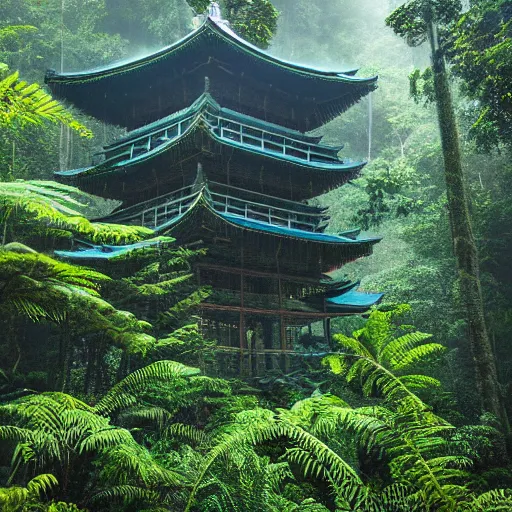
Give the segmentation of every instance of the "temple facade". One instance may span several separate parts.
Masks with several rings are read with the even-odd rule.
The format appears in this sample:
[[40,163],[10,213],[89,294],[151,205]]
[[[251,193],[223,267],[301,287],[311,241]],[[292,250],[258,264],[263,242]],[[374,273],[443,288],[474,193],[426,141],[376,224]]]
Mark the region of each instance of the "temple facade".
[[[376,87],[376,78],[358,78],[355,70],[341,72],[317,70],[277,59],[240,38],[222,18],[217,4],[213,2],[199,27],[183,39],[147,57],[83,73],[47,73],[46,81],[55,96],[106,122],[128,128],[128,134],[102,149],[89,167],[56,172],[59,179],[94,194],[123,202],[105,221],[146,226],[157,233],[173,236],[182,247],[207,247],[207,256],[194,266],[198,284],[211,286],[213,293],[201,306],[202,327],[206,335],[218,341],[220,352],[236,354],[245,374],[259,374],[277,366],[287,369],[294,351],[305,336],[312,336],[311,325],[322,320],[326,338],[330,339],[330,318],[364,312],[382,297],[357,291],[358,283],[330,275],[348,262],[370,254],[377,238],[361,238],[358,230],[336,233],[327,232],[329,217],[327,209],[310,204],[310,200],[357,177],[365,163],[345,160],[338,156],[342,148],[323,144],[320,137],[306,134],[338,116]],[[59,254],[74,259],[94,259],[106,253],[92,249]],[[112,248],[112,254],[129,248]]]

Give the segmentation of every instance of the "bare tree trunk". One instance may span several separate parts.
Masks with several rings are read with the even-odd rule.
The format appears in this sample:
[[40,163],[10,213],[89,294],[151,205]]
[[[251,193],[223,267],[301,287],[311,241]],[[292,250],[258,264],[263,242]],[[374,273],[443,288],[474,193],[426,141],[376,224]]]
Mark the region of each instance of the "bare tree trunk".
[[504,427],[509,431],[509,425],[498,383],[496,363],[486,327],[480,281],[478,254],[472,230],[462,166],[458,132],[444,58],[441,51],[437,46],[437,39],[434,24],[429,24],[428,36],[431,45],[434,85],[444,162],[449,215],[461,297],[466,310],[470,348],[476,372],[476,383],[481,401],[481,410],[490,412],[500,418]]

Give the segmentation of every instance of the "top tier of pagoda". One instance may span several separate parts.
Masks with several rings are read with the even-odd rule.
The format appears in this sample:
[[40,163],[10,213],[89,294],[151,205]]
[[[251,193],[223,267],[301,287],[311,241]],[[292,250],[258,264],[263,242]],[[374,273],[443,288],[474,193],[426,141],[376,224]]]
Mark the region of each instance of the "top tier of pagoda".
[[272,123],[303,132],[315,129],[338,116],[376,87],[376,77],[360,78],[355,76],[357,70],[341,71],[327,71],[294,64],[275,58],[236,35],[221,17],[217,5],[213,3],[207,16],[199,27],[181,40],[146,57],[127,61],[85,72],[59,74],[52,70],[47,72],[45,80],[56,97],[66,99],[88,114],[108,123],[122,126],[130,130],[140,127],[187,107],[203,93],[205,77],[210,77],[210,93],[223,106]]

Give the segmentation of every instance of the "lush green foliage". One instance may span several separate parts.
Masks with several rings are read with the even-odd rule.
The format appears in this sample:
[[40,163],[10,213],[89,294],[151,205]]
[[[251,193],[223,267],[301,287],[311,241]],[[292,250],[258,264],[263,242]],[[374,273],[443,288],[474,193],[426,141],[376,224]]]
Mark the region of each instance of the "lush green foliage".
[[[225,17],[231,22],[233,29],[248,41],[263,48],[267,48],[272,38],[277,26],[278,12],[270,0],[224,0],[221,4],[224,9]],[[207,9],[210,4],[210,0],[187,0],[188,4],[198,13],[202,13]]]
[[460,0],[415,0],[406,2],[401,6],[393,11],[385,21],[394,31],[398,35],[405,38],[410,46],[417,46],[425,42],[427,38],[427,24],[432,23],[441,25],[452,23],[455,18],[459,15],[462,9],[462,4]]
[[473,101],[471,115],[476,117],[470,132],[480,147],[488,150],[501,143],[509,145],[511,140],[512,110],[512,94],[510,90],[512,75],[512,3],[508,0],[478,2],[459,19],[450,37],[448,54],[453,65],[453,73],[462,79],[462,89],[464,94]]
[[13,240],[20,241],[31,241],[35,239],[51,238],[55,240],[61,238],[70,240],[72,236],[80,236],[97,243],[128,243],[141,241],[153,233],[148,228],[92,223],[84,217],[85,211],[89,215],[97,216],[99,212],[108,213],[119,203],[112,201],[108,201],[82,193],[78,189],[54,182],[38,181],[20,181],[0,183],[0,219],[3,231],[3,243]]
[[397,327],[395,324],[396,318],[410,310],[409,306],[403,305],[393,311],[373,311],[363,328],[353,333],[353,338],[340,334],[333,337],[343,352],[329,356],[324,360],[335,374],[345,373],[348,383],[357,379],[362,385],[362,389],[366,396],[380,395],[393,402],[406,399],[417,400],[411,390],[427,389],[441,386],[440,380],[421,374],[411,374],[410,371],[419,369],[444,353],[446,348],[438,343],[426,342],[431,338],[430,334],[414,331],[408,326]]
[[[215,340],[204,340],[193,312],[210,291],[193,285],[190,266],[204,251],[175,247],[170,239],[87,269],[54,259],[52,249],[70,247],[74,238],[113,244],[146,240],[154,235],[150,230],[93,222],[118,206],[48,180],[59,153],[65,166],[87,165],[91,153],[119,131],[62,111],[39,87],[25,85],[3,65],[1,80],[7,93],[1,105],[0,164],[0,202],[0,508],[7,511],[98,512],[185,511],[341,511],[384,512],[491,511],[512,509],[512,480],[505,439],[492,416],[478,416],[466,346],[466,327],[453,267],[438,135],[432,108],[409,99],[409,67],[428,65],[421,49],[407,50],[383,22],[398,2],[319,0],[274,0],[282,15],[272,51],[288,59],[340,70],[364,63],[364,74],[379,73],[381,86],[372,96],[372,136],[369,142],[368,105],[365,101],[325,128],[325,142],[347,141],[345,155],[371,159],[361,179],[319,200],[330,207],[333,231],[350,228],[353,221],[378,230],[385,236],[374,258],[345,267],[348,273],[368,276],[362,286],[387,292],[383,306],[364,319],[336,320],[333,351],[322,362],[297,365],[290,375],[269,375],[252,385],[204,376],[219,369],[215,361]],[[462,87],[456,105],[460,119],[468,185],[479,246],[488,317],[504,390],[510,389],[512,301],[509,255],[512,250],[509,147],[509,2],[472,2],[470,10],[459,16],[459,1],[415,1],[399,9],[387,21],[415,45],[425,39],[425,11],[443,26],[439,36]],[[41,83],[43,70],[63,62],[64,70],[89,68],[175,40],[190,30],[192,13],[183,0],[137,2],[53,0],[6,0],[0,4],[0,60],[29,80]],[[222,5],[233,27],[258,46],[266,47],[276,26],[277,12],[269,1],[227,0]],[[432,76],[429,70],[413,75],[413,96],[432,99]],[[53,122],[94,128],[97,140],[74,139]],[[475,151],[470,134],[486,149],[501,144],[502,155],[482,156]],[[200,13],[209,2],[187,2]]]
[[22,128],[27,124],[41,124],[45,122],[63,123],[79,133],[83,137],[92,137],[92,133],[72,117],[65,107],[42,90],[38,84],[29,84],[24,81],[20,81],[18,71],[0,80],[0,95],[3,99],[0,105],[0,129],[11,129]]

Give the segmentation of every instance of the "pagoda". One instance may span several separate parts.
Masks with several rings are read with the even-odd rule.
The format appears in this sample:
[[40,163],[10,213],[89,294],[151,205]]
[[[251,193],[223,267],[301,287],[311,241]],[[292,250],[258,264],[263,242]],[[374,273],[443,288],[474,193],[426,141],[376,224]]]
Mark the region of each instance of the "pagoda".
[[[80,73],[47,72],[46,81],[55,96],[69,101],[83,111],[105,122],[128,128],[127,135],[104,147],[89,167],[56,172],[59,179],[94,194],[123,202],[105,221],[150,227],[158,234],[173,236],[182,247],[207,247],[207,254],[194,268],[198,284],[211,286],[213,291],[199,311],[205,334],[218,341],[220,351],[236,353],[246,374],[260,374],[272,367],[289,367],[291,355],[304,335],[305,328],[323,320],[326,338],[330,341],[330,318],[364,312],[381,299],[381,294],[368,294],[357,291],[358,283],[330,276],[348,262],[370,254],[378,238],[361,238],[358,229],[335,234],[325,232],[329,218],[326,209],[312,204],[309,200],[356,178],[366,162],[352,162],[338,157],[342,147],[322,144],[321,137],[306,134],[338,116],[376,87],[376,77],[358,78],[355,70],[333,72],[306,67],[277,59],[239,37],[221,16],[219,7],[214,1],[199,27],[178,42],[144,58]],[[89,247],[83,250],[59,253],[64,257],[85,260],[109,257],[131,247]]]

